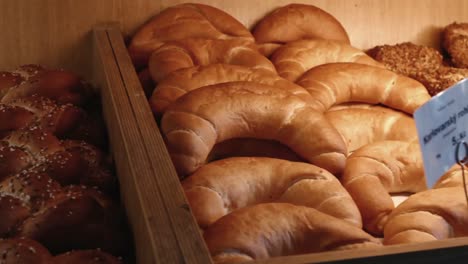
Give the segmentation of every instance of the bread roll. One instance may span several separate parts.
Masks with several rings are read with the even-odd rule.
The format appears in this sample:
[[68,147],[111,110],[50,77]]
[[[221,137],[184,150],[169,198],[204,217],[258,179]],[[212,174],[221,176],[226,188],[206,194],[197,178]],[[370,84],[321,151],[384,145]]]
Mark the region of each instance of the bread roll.
[[12,239],[0,240],[0,252],[1,260],[0,258],[2,264],[26,264],[30,263],[39,264],[50,264],[52,256],[51,255],[46,248],[36,241],[24,238],[16,238]]
[[357,108],[357,106],[333,110],[325,113],[327,119],[340,133],[347,144],[349,153],[361,147],[374,142],[386,140],[396,140],[407,141],[416,140],[418,136],[416,126],[412,117],[402,112],[394,110],[390,108],[375,105],[373,106],[368,105],[367,107],[362,106]]
[[465,178],[465,183],[467,183],[468,185],[468,168],[464,167],[463,169],[457,164],[456,164],[450,168],[446,173],[439,178],[433,187],[434,188],[456,187],[459,186],[463,187],[464,184],[463,179],[463,172],[464,170]]
[[237,81],[246,81],[271,85],[287,90],[301,97],[306,100],[310,100],[310,96],[305,89],[295,84],[280,77],[276,74],[262,69],[255,69],[242,66],[225,64],[209,64],[211,65],[197,66],[179,70],[171,73],[158,83],[149,101],[154,113],[158,114],[162,114],[169,105],[186,93],[201,87],[214,84]]
[[279,75],[288,80],[295,82],[306,72],[310,69],[323,64],[338,62],[352,62],[366,64],[382,68],[385,67],[370,57],[364,52],[345,43],[330,40],[318,39],[313,40],[303,40],[291,42],[277,49],[271,57],[271,60],[275,66]]
[[165,76],[174,71],[199,65],[204,65],[220,63],[225,64],[241,65],[255,69],[262,69],[276,74],[275,67],[268,59],[258,52],[255,46],[250,41],[232,39],[231,40],[196,39],[192,38],[171,42],[163,45],[153,52],[150,57],[148,65],[151,76],[155,82],[160,82]]
[[246,40],[250,42],[254,42],[253,37],[248,29],[230,15],[219,9],[211,6],[193,3],[187,3],[170,7],[162,11],[142,26],[134,35],[129,46],[129,52],[132,59],[137,68],[147,64],[148,59],[152,52],[166,42],[188,38],[223,39],[231,39],[238,38]]
[[100,250],[78,250],[76,251],[70,251],[59,255],[54,257],[51,264],[59,264],[63,263],[72,264],[83,264],[81,263],[90,264],[119,264],[124,263],[120,259]]
[[255,39],[260,48],[267,57],[274,52],[274,50],[283,44],[294,41],[304,39],[327,39],[339,41],[347,44],[351,44],[348,35],[344,28],[337,19],[325,11],[313,5],[301,4],[291,4],[278,8],[266,16],[258,22],[252,32]]
[[312,109],[305,101],[285,90],[267,85],[248,82],[233,82],[203,87],[186,94],[178,99],[164,114],[161,121],[161,129],[164,136],[169,153],[180,177],[184,177],[191,173],[204,164],[209,153],[215,144],[233,138],[254,138],[276,140],[285,145],[311,163],[327,170],[332,173],[341,173],[344,167],[345,158],[347,154],[346,146],[338,132],[325,118],[322,114]]
[[411,196],[397,207],[390,215],[384,230],[384,243],[389,245],[393,244],[414,243],[437,240],[453,237],[460,237],[468,235],[468,213],[465,195],[463,187],[448,187],[446,188],[430,189],[423,192],[417,193]]
[[267,203],[244,208],[235,211],[220,219],[204,232],[204,238],[215,263],[236,263],[249,260],[259,260],[279,256],[284,256],[296,254],[301,254],[331,250],[366,248],[376,248],[380,247],[380,242],[362,230],[345,221],[320,212],[312,208],[282,203]]
[[394,205],[390,193],[402,193],[406,192],[415,193],[426,189],[422,157],[420,151],[419,145],[416,140],[412,142],[398,141],[382,141],[367,145],[357,150],[348,157],[343,175],[341,179],[342,184],[346,188],[353,198],[360,210],[363,220],[364,229],[369,232],[375,235],[381,235],[388,216],[394,208]]
[[213,162],[200,167],[196,172],[182,182],[185,193],[193,213],[199,225],[203,228],[208,227],[221,217],[237,209],[256,204],[270,202],[282,202],[311,207],[328,214],[347,221],[358,227],[362,226],[360,213],[351,197],[336,178],[336,177],[323,169],[307,163],[289,161],[270,158],[241,157],[239,158],[230,158]]
[[431,98],[424,86],[417,81],[381,68],[371,66],[357,63],[330,63],[325,65],[321,65],[314,68],[305,73],[296,83],[307,89],[316,102],[319,111],[324,112],[334,105],[349,102],[361,102],[371,104],[375,104],[379,103],[412,115],[415,110]]

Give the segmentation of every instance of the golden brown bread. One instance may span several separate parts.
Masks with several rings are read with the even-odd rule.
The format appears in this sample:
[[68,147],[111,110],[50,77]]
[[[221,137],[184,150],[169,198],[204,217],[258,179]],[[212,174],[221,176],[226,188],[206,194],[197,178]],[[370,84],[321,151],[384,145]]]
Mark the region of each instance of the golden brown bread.
[[367,52],[371,57],[384,64],[387,69],[414,79],[422,83],[426,88],[431,96],[433,96],[446,89],[468,76],[468,69],[463,69],[445,66],[443,55],[437,49],[408,42],[392,45],[381,45],[373,48]]
[[384,244],[391,244],[414,243],[443,239],[453,237],[459,237],[468,235],[468,213],[465,195],[463,187],[449,187],[445,188],[431,189],[411,195],[408,199],[399,205],[390,215],[384,230]]
[[332,173],[341,173],[347,154],[346,146],[336,129],[327,121],[323,115],[310,107],[305,101],[285,90],[263,84],[248,82],[232,82],[203,87],[186,94],[181,97],[168,108],[161,121],[161,129],[172,160],[180,177],[184,177],[193,172],[206,162],[207,156],[215,144],[231,138],[254,138],[276,140],[285,145],[311,163],[327,170]]
[[376,105],[364,105],[356,106],[330,110],[324,114],[327,119],[340,133],[343,137],[350,153],[363,146],[375,142],[385,140],[396,140],[409,141],[417,139],[417,132],[415,123],[412,117],[402,112],[389,108]]
[[278,8],[264,17],[257,23],[252,32],[257,43],[265,56],[270,56],[280,45],[293,41],[305,39],[327,39],[334,40],[349,44],[350,42],[347,32],[338,20],[330,14],[322,9],[312,5],[302,4],[290,4],[285,6]]
[[13,239],[6,239],[4,240],[0,239],[0,263],[5,264],[27,264],[31,263],[38,264],[49,264],[52,257],[46,248],[36,241],[30,239],[24,238],[15,238]]
[[200,227],[206,228],[223,216],[235,210],[255,204],[273,202],[282,202],[306,206],[347,221],[358,227],[362,226],[360,213],[352,199],[335,176],[325,170],[310,164],[270,158],[250,157],[224,159],[207,164],[201,167],[193,174],[181,182],[193,213]]
[[228,40],[196,39],[192,38],[171,42],[163,45],[153,52],[150,57],[148,64],[151,76],[155,82],[161,81],[165,76],[174,71],[199,65],[205,65],[218,63],[240,65],[257,69],[263,69],[276,74],[275,66],[257,50],[255,45],[247,41],[234,39]]
[[307,71],[319,65],[337,62],[352,62],[366,64],[378,67],[385,67],[370,57],[364,52],[345,43],[330,40],[318,39],[313,40],[301,40],[288,43],[277,49],[271,57],[271,60],[275,66],[277,71],[280,76],[288,80],[295,82]]
[[237,210],[225,216],[209,227],[204,233],[205,240],[215,263],[234,263],[247,260],[259,260],[273,257],[333,250],[364,248],[376,248],[380,246],[380,242],[359,228],[345,221],[320,212],[312,208],[282,203],[267,203],[252,206]]
[[19,98],[28,97],[35,95],[48,98],[53,100],[59,104],[65,104],[69,103],[75,105],[83,105],[91,94],[89,85],[83,81],[80,77],[72,72],[64,70],[46,69],[38,65],[23,65],[10,72],[0,72],[0,103],[7,103]]
[[82,141],[66,140],[62,142],[49,132],[36,128],[31,129],[17,130],[1,141],[0,139],[0,181],[8,176],[13,175],[25,170],[44,173],[48,173],[50,177],[62,184],[66,185],[73,184],[82,184],[93,187],[96,187],[103,191],[110,192],[116,188],[116,179],[110,171],[110,165],[105,158],[103,153],[97,148]]
[[94,250],[80,250],[70,251],[53,257],[48,250],[41,244],[34,240],[26,238],[12,238],[8,239],[0,240],[0,263],[5,264],[79,264],[115,264],[122,263],[119,259],[105,252],[98,249]]
[[463,179],[463,172],[465,175],[465,182],[468,186],[468,169],[464,165],[463,169],[457,164],[453,166],[445,173],[439,178],[433,187],[434,188],[456,187],[459,186],[463,187],[464,184]]
[[235,81],[247,81],[271,85],[285,89],[307,100],[311,97],[305,89],[295,84],[280,77],[276,74],[262,69],[256,69],[237,65],[223,64],[210,64],[208,65],[192,67],[175,71],[169,74],[162,80],[157,85],[149,101],[154,113],[158,114],[162,114],[166,108],[178,98],[188,92],[204,86]]
[[394,208],[394,205],[390,193],[418,192],[427,189],[424,174],[423,164],[418,141],[407,142],[403,141],[382,141],[367,145],[357,150],[348,157],[343,175],[341,179],[342,184],[348,191],[358,206],[362,216],[364,229],[369,232],[375,235],[381,235],[388,216]]
[[357,63],[329,63],[329,64],[317,66],[305,73],[296,83],[307,89],[316,102],[315,104],[319,111],[325,112],[334,105],[349,102],[361,102],[371,104],[375,104],[379,103],[412,115],[415,110],[431,98],[424,86],[418,82],[410,78],[397,74],[385,69]]
[[454,22],[444,28],[442,36],[442,43],[444,48],[450,56],[450,59],[454,66],[460,68],[468,68],[468,23],[460,23]]
[[129,52],[134,64],[139,68],[146,64],[152,52],[166,42],[176,40],[187,38],[226,39],[240,38],[254,43],[253,37],[250,31],[232,16],[217,8],[207,5],[192,3],[187,3],[170,7],[162,11],[146,23],[135,33],[129,46]]

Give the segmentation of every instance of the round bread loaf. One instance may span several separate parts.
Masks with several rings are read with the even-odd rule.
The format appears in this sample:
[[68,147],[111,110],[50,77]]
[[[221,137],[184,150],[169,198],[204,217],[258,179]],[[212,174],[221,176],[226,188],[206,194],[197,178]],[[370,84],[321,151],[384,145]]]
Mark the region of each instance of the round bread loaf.
[[327,39],[334,40],[349,44],[350,42],[348,35],[344,28],[338,20],[330,14],[322,9],[312,5],[302,4],[291,4],[278,8],[270,13],[257,23],[252,33],[263,54],[267,56],[271,55],[277,48],[283,44],[294,41],[304,39]]
[[426,89],[422,84],[412,79],[402,75],[397,74],[388,70],[368,65],[357,63],[328,63],[328,64],[317,66],[306,72],[297,82],[309,92],[315,102],[314,104],[320,112],[325,112],[334,105],[349,102],[361,102],[371,104],[381,104],[407,113],[412,115],[415,110],[431,98]]
[[215,263],[238,263],[250,260],[260,260],[278,256],[319,252],[329,250],[354,249],[361,248],[379,248],[381,243],[361,229],[345,221],[320,212],[312,208],[282,203],[267,203],[252,206],[237,210],[221,218],[204,232],[205,241]]
[[184,177],[192,173],[206,162],[207,156],[215,144],[233,138],[255,138],[276,140],[285,145],[309,162],[325,169],[334,174],[342,172],[347,154],[346,145],[339,133],[326,119],[323,114],[316,111],[300,98],[283,89],[261,84],[249,82],[232,82],[203,87],[186,94],[178,99],[164,114],[161,121],[161,129],[174,165],[180,177]]
[[245,40],[234,40],[200,39],[191,38],[172,42],[163,45],[153,52],[150,57],[148,65],[151,76],[155,82],[159,82],[170,73],[174,71],[199,65],[206,65],[219,63],[226,64],[240,65],[256,69],[263,69],[276,74],[275,66],[256,49],[255,45]]
[[167,8],[156,15],[139,29],[134,35],[128,49],[133,62],[137,68],[146,65],[152,52],[168,41],[178,40],[188,38],[223,39],[228,39],[239,38],[253,43],[254,39],[249,30],[233,17],[225,12],[217,8],[203,4],[189,3],[185,3]]
[[329,40],[317,39],[315,40],[303,40],[291,42],[281,47],[271,56],[271,60],[275,66],[279,75],[288,80],[295,82],[306,72],[310,69],[323,64],[338,62],[352,62],[366,64],[383,68],[384,66],[370,57],[364,52],[347,44],[340,42]]
[[182,182],[185,193],[193,213],[200,227],[206,228],[223,216],[235,210],[255,204],[271,202],[282,202],[311,207],[328,214],[347,221],[358,227],[362,226],[360,213],[351,197],[343,187],[336,177],[325,170],[310,164],[270,158],[250,157],[224,159],[207,164],[201,167],[193,174]]

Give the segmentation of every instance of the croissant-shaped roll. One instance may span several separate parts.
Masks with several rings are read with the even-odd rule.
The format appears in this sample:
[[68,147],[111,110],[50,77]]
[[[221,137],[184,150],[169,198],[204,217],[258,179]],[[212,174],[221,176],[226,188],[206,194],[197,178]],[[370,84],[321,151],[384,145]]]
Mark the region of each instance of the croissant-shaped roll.
[[185,193],[194,215],[201,227],[206,228],[220,218],[234,210],[255,204],[269,202],[283,202],[311,207],[349,222],[358,227],[362,226],[360,213],[351,197],[343,187],[336,177],[323,169],[310,164],[270,158],[241,157],[224,159],[207,164],[198,169],[195,173],[182,182]]
[[205,240],[215,263],[238,263],[243,261],[264,259],[273,257],[333,250],[361,248],[377,248],[382,245],[379,241],[359,228],[345,221],[320,212],[312,208],[282,203],[265,203],[237,210],[225,216],[205,230],[204,235]]
[[192,173],[205,163],[208,155],[215,144],[231,138],[255,138],[276,140],[285,145],[309,162],[325,169],[334,174],[342,172],[347,154],[346,145],[339,133],[326,119],[323,114],[316,111],[300,98],[282,89],[266,85],[249,82],[233,82],[203,87],[186,94],[178,99],[165,113],[161,121],[161,128],[170,154],[180,178]]
[[417,141],[410,142],[400,141],[381,141],[364,146],[356,151],[348,157],[343,175],[341,181],[343,185],[351,195],[359,208],[363,221],[364,229],[373,234],[377,235],[381,235],[388,216],[394,208],[394,205],[390,193],[418,192],[426,189],[422,158]]
[[384,230],[384,244],[394,244],[413,243],[437,240],[454,237],[468,236],[468,213],[465,195],[463,187],[447,187],[443,188],[431,189],[418,193],[412,195],[395,209],[390,215]]
[[383,104],[387,106],[407,113],[412,115],[416,109],[426,102],[431,98],[426,89],[422,84],[410,78],[400,75],[388,70],[358,63],[331,63],[315,67],[304,74],[296,83],[307,89],[316,102],[319,111],[326,111],[334,105],[349,102],[359,102],[371,104]]
[[340,62],[352,62],[366,64],[383,68],[384,66],[370,57],[365,52],[345,43],[331,40],[319,39],[315,39],[313,40],[301,40],[288,43],[276,50],[271,56],[271,60],[275,66],[279,75],[288,80],[295,82],[309,70],[317,66],[324,64]]

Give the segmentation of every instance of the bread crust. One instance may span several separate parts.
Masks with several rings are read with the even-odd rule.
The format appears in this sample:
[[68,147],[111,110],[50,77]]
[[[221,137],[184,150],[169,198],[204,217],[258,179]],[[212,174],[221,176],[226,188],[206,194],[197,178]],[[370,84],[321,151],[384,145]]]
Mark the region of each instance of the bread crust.
[[337,131],[326,119],[322,114],[314,110],[302,99],[282,89],[262,84],[247,82],[233,82],[202,87],[179,98],[165,113],[161,121],[161,128],[170,154],[176,169],[180,177],[184,177],[192,173],[206,162],[207,156],[215,144],[231,138],[255,138],[276,140],[287,146],[309,162],[325,169],[334,174],[342,172],[347,154],[346,145]]
[[380,248],[380,242],[359,228],[345,221],[320,212],[312,208],[282,203],[267,203],[252,206],[237,210],[219,220],[204,232],[204,238],[215,263],[221,263],[227,259],[252,260],[259,260],[279,256],[310,253],[331,250],[359,248]]
[[358,227],[362,226],[360,213],[350,196],[335,176],[323,169],[307,163],[289,161],[271,158],[251,157],[239,157],[237,158],[229,158],[213,162],[200,167],[196,172],[182,182],[185,193],[194,215],[201,227],[206,228],[223,216],[235,210],[255,204],[273,202],[282,202],[306,206],[347,221]]
[[312,40],[301,40],[288,43],[279,48],[272,54],[271,59],[276,68],[279,75],[288,80],[295,82],[305,73],[309,70],[315,67],[323,64],[339,62],[352,62],[366,64],[383,68],[384,66],[370,57],[364,52],[347,44],[331,40],[317,39]]
[[148,65],[151,76],[155,82],[159,82],[170,73],[174,71],[199,65],[206,65],[218,63],[240,65],[257,69],[263,69],[276,74],[275,66],[266,57],[259,53],[255,45],[248,41],[235,39],[227,40],[209,39],[193,38],[189,38],[167,43],[161,46],[152,53],[149,59]]
[[158,48],[166,42],[188,38],[223,39],[230,39],[239,38],[253,43],[254,39],[249,30],[232,16],[217,8],[203,4],[191,3],[186,3],[173,6],[166,9],[157,14],[137,30],[132,39],[128,49],[133,62],[138,69],[147,64],[149,58],[152,52]]
[[265,55],[268,56],[274,52],[274,50],[283,44],[294,41],[304,39],[328,39],[350,44],[350,40],[346,31],[340,22],[333,16],[329,13],[313,5],[301,4],[291,4],[278,8],[264,17],[257,23],[252,31],[254,37],[261,50],[263,50]]
[[359,102],[371,104],[382,104],[386,106],[412,115],[416,109],[426,102],[431,98],[426,89],[422,84],[410,78],[395,73],[385,69],[357,63],[331,63],[315,67],[304,74],[297,82],[309,92],[315,101],[315,105],[319,111],[325,112],[334,105],[350,102]]

